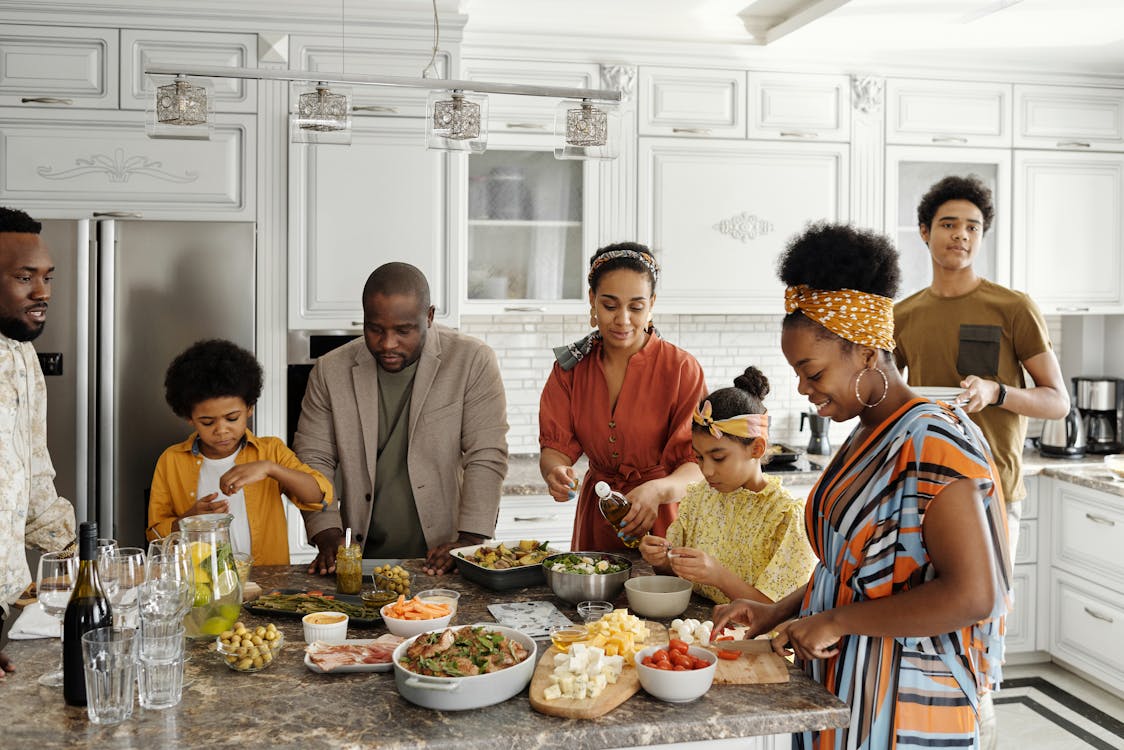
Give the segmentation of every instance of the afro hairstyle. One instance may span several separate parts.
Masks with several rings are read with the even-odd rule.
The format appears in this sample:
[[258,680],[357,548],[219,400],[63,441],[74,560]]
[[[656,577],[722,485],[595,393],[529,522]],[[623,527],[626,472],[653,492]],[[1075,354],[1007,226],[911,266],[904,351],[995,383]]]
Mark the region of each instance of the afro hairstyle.
[[168,367],[165,378],[165,399],[175,414],[184,419],[189,419],[198,403],[214,398],[239,397],[250,407],[256,404],[263,386],[262,368],[252,353],[227,340],[211,339],[197,342],[176,357]]

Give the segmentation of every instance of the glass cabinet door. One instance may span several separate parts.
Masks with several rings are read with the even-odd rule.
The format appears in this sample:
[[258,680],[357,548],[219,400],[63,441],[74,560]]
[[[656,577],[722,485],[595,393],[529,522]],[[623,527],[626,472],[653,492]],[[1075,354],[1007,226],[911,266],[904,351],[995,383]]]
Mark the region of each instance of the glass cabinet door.
[[469,156],[467,242],[467,299],[485,301],[521,300],[564,301],[580,300],[585,292],[582,281],[585,258],[583,231],[585,216],[584,161],[557,161],[550,150],[506,150],[491,148],[486,152]]
[[917,208],[922,197],[934,183],[949,175],[976,175],[992,190],[995,213],[992,225],[984,237],[974,266],[978,275],[1004,285],[1010,285],[1010,151],[990,149],[929,147],[887,147],[885,231],[899,250],[902,279],[898,299],[902,299],[930,285],[932,269],[929,251],[919,234]]

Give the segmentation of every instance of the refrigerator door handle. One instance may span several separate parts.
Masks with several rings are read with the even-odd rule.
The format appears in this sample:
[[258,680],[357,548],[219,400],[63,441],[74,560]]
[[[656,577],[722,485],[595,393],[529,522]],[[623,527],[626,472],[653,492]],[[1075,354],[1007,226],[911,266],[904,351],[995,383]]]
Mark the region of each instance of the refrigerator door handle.
[[115,466],[112,457],[116,455],[113,444],[115,432],[115,383],[114,360],[115,292],[116,226],[113,220],[97,223],[98,249],[97,267],[98,279],[98,296],[97,356],[98,366],[97,449],[98,482],[96,502],[100,535],[114,538],[114,508]]
[[92,216],[99,219],[106,218],[121,218],[142,219],[143,215],[139,212],[121,211],[106,211],[102,212],[93,212]]

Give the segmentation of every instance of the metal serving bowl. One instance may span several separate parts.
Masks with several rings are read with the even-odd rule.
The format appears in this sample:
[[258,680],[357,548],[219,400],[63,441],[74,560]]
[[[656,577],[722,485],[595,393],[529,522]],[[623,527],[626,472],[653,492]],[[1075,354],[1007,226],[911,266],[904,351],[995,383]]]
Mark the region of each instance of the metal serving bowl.
[[[549,556],[543,560],[542,567],[547,583],[558,597],[570,603],[576,603],[587,600],[598,600],[613,601],[619,596],[632,572],[632,562],[625,557],[611,553],[591,551],[578,551]],[[599,573],[585,574],[556,571],[551,569],[552,562],[566,555],[577,555],[591,558],[595,561],[604,559],[614,564],[626,566],[624,570],[613,573]]]

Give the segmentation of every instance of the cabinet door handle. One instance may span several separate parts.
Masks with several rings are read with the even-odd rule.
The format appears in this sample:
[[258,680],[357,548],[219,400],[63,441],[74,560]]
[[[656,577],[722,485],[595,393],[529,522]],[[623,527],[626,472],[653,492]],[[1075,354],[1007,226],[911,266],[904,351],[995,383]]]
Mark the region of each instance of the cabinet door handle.
[[522,129],[545,130],[546,126],[540,123],[524,123],[516,122],[514,123],[506,123],[506,127],[510,129]]
[[67,98],[63,98],[44,96],[39,97],[25,97],[21,98],[21,103],[34,103],[53,104],[72,105],[74,100]]
[[814,132],[800,131],[783,131],[779,133],[781,137],[804,138],[818,138],[818,133]]
[[505,312],[544,312],[546,311],[544,307],[536,306],[506,306],[503,308]]
[[559,516],[555,515],[549,515],[547,516],[525,517],[514,517],[512,521],[519,522],[547,522],[556,520]]
[[1104,621],[1110,624],[1114,622],[1113,618],[1100,614],[1092,610],[1087,607],[1084,607],[1084,610],[1087,614],[1096,619]]
[[1073,141],[1062,141],[1055,144],[1060,148],[1091,148],[1091,142]]
[[95,218],[125,218],[142,219],[143,215],[139,212],[119,211],[105,211],[103,212],[93,212],[92,215]]
[[934,143],[951,143],[966,144],[968,143],[968,139],[964,137],[954,136],[933,136],[931,140]]
[[707,128],[676,127],[675,127],[671,128],[673,133],[707,135],[711,133],[711,129]]
[[357,326],[361,327],[365,325],[363,321],[351,321],[351,325],[353,326]]
[[1085,517],[1090,520],[1096,523],[1109,526],[1115,526],[1115,522],[1111,519],[1089,513],[1085,513]]
[[1091,308],[1087,306],[1057,306],[1055,309],[1059,312],[1087,312],[1091,310]]
[[352,107],[352,112],[368,112],[391,113],[397,113],[399,108],[379,105],[356,105]]

